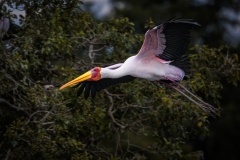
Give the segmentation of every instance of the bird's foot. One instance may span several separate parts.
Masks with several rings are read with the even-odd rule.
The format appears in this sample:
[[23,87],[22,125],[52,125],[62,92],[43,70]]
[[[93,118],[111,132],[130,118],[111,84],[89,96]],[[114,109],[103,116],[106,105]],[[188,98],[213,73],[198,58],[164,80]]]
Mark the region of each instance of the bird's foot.
[[[180,83],[176,82],[168,77],[165,76],[166,79],[172,82],[173,83],[172,84],[170,84],[164,82],[160,80],[159,82],[158,80],[158,82],[163,84],[177,91],[199,107],[203,110],[210,115],[214,117],[214,115],[219,115],[217,114],[218,110],[219,109],[217,109],[211,105],[205,102],[198,97],[192,93],[186,88],[182,85]],[[181,90],[179,90],[182,89],[186,92],[190,94],[193,98],[192,98],[187,95]],[[180,87],[180,89],[178,87],[177,89],[177,86]],[[196,100],[192,99],[195,98]],[[175,85],[171,85],[174,84],[176,85],[174,86]],[[197,99],[198,101],[198,102],[196,101]]]

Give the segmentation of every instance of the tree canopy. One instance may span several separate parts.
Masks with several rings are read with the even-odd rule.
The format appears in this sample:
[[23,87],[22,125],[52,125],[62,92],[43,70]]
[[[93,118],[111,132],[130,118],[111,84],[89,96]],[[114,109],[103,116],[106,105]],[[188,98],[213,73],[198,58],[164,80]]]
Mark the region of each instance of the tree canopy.
[[[208,134],[209,130],[209,115],[204,112],[180,94],[172,90],[138,78],[132,82],[113,86],[100,92],[94,100],[76,96],[76,88],[59,91],[61,85],[95,66],[105,66],[124,61],[128,57],[137,53],[144,39],[144,33],[135,34],[135,24],[126,17],[113,18],[109,20],[99,21],[92,17],[89,13],[82,11],[82,0],[26,1],[13,0],[0,2],[1,13],[11,20],[19,17],[22,25],[20,30],[7,40],[1,40],[0,51],[0,131],[0,159],[7,159],[148,159],[200,159],[205,155],[202,151],[188,149],[189,141],[199,133]],[[190,46],[189,57],[191,61],[192,73],[191,77],[181,83],[194,93],[220,109],[219,99],[221,98],[220,92],[223,87],[222,79],[236,86],[240,79],[240,70],[237,53],[230,53],[228,47],[222,46],[211,48],[206,45],[200,46]],[[23,6],[27,16],[17,16],[5,6]],[[157,22],[148,21],[145,26],[150,29]],[[194,31],[199,29],[195,26]]]

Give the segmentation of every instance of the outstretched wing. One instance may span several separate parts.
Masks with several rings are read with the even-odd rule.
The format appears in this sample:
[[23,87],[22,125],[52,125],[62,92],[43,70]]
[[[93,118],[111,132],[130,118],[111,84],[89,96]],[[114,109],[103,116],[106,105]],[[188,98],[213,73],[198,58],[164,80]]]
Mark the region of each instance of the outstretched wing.
[[200,25],[196,22],[192,22],[188,20],[172,18],[164,23],[156,26],[152,29],[151,29],[146,32],[144,41],[142,46],[138,54],[137,53],[137,57],[147,56],[149,54],[153,54],[163,60],[168,61],[172,61],[178,59],[180,59],[187,51],[190,40],[190,34],[191,30],[194,25]]
[[[91,93],[92,100],[96,96],[96,92],[100,92],[101,90],[106,88],[112,85],[119,83],[125,83],[133,80],[135,78],[129,75],[127,75],[122,77],[113,79],[111,78],[104,78],[97,81],[85,81],[80,83],[73,87],[77,87],[80,86],[77,92],[77,96],[80,96],[84,91],[84,98],[87,99]],[[117,64],[115,64],[107,67],[105,68],[112,69],[116,69],[118,68],[123,64],[121,63]]]
[[186,76],[190,73],[190,64],[189,60],[185,54],[187,52],[190,41],[190,34],[191,30],[194,25],[201,26],[196,22],[192,22],[187,19],[172,18],[164,23],[156,26],[152,29],[151,29],[146,32],[144,42],[137,56],[138,57],[140,58],[145,56],[154,55],[164,61],[171,61],[171,63],[170,64],[175,66],[183,70]]
[[91,93],[92,100],[96,96],[96,92],[98,92],[112,85],[119,83],[125,83],[133,80],[135,78],[127,74],[127,76],[125,76],[118,78],[115,79],[107,78],[100,79],[99,81],[85,81],[76,85],[76,87],[80,85],[80,86],[77,92],[77,96],[80,96],[84,91],[84,98],[87,99]]

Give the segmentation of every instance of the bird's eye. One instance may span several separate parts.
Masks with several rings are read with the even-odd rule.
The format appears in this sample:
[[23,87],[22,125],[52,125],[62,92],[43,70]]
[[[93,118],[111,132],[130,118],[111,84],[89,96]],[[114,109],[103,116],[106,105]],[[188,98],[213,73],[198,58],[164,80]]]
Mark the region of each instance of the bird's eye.
[[93,68],[93,72],[97,72],[98,71],[97,68]]

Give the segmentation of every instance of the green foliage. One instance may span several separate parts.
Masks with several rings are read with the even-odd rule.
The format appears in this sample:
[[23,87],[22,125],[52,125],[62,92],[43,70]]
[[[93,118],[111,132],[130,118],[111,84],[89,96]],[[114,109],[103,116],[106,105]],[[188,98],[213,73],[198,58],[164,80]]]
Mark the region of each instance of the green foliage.
[[[178,159],[197,159],[204,154],[200,151],[191,152],[184,149],[184,145],[199,132],[208,134],[208,115],[177,92],[165,87],[156,87],[153,83],[138,79],[127,84],[116,85],[99,93],[93,102],[90,98],[84,101],[83,97],[76,98],[76,89],[58,90],[61,85],[94,66],[105,66],[110,64],[122,62],[132,54],[136,54],[142,43],[145,34],[134,34],[134,24],[124,17],[103,22],[98,22],[87,13],[81,11],[79,7],[80,1],[64,1],[60,0],[51,2],[47,1],[33,1],[25,5],[27,12],[26,18],[22,17],[23,25],[22,29],[15,37],[8,41],[1,41],[0,67],[0,105],[0,119],[1,123],[0,130],[0,158],[11,159],[131,159]],[[191,48],[193,53],[189,55],[192,66],[192,77],[182,83],[191,91],[202,96],[211,102],[219,105],[218,101],[221,96],[219,92],[223,88],[221,80],[226,79],[228,83],[232,83],[236,85],[240,77],[238,59],[237,54],[230,54],[227,47],[214,48],[196,46]],[[153,26],[151,19],[146,27]]]

